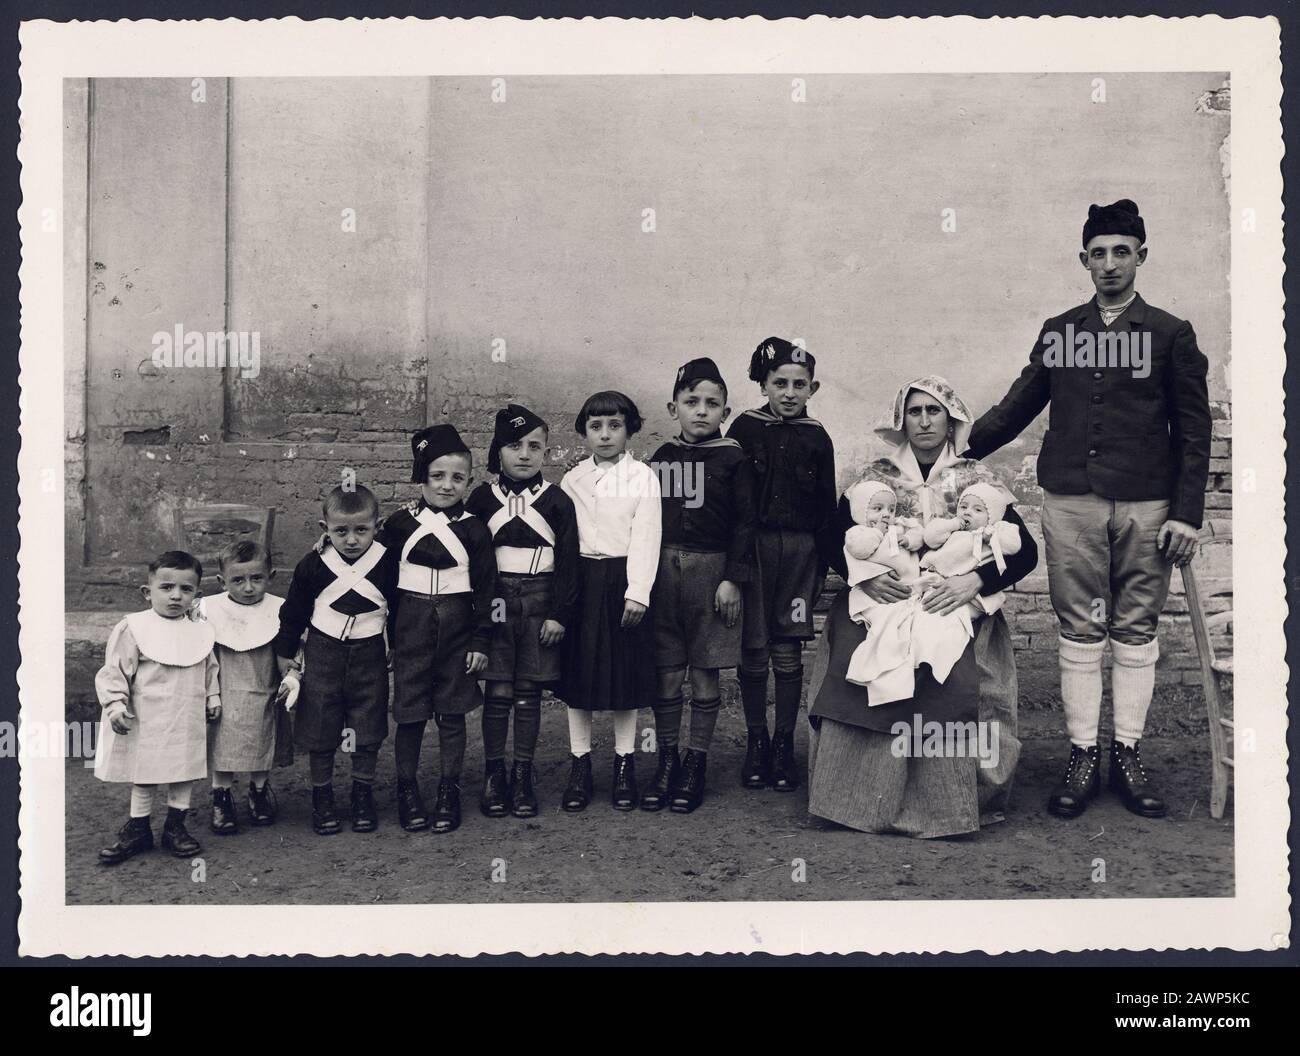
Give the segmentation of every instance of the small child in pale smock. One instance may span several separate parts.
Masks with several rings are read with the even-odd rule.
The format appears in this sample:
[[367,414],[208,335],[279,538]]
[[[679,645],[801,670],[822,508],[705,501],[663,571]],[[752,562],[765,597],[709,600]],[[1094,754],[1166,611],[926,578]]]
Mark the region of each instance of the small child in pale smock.
[[202,574],[201,562],[187,552],[172,550],[159,555],[148,567],[148,582],[140,588],[150,608],[128,615],[116,625],[107,643],[105,663],[95,677],[96,692],[104,713],[95,760],[95,774],[100,780],[131,784],[130,815],[115,844],[99,852],[100,863],[114,865],[154,846],[150,820],[156,788],[165,785],[168,810],[161,838],[162,847],[185,859],[201,849],[184,824],[194,782],[207,774],[207,722],[221,716],[214,628],[194,611]]
[[228,835],[239,832],[232,789],[236,773],[249,773],[247,804],[252,825],[270,825],[275,821],[276,803],[268,778],[275,754],[277,726],[282,717],[277,705],[293,706],[300,686],[296,676],[280,677],[272,644],[279,631],[279,612],[283,599],[267,592],[274,574],[268,550],[256,541],[242,540],[230,544],[220,555],[220,581],[226,593],[203,599],[202,610],[215,632],[215,653],[220,667],[221,716],[209,728],[209,759],[212,775],[212,805],[210,827],[215,834]]

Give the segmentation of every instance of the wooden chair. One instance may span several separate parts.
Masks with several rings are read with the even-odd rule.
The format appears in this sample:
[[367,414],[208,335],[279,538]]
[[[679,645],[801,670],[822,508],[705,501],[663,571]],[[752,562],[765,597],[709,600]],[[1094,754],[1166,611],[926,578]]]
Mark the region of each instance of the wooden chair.
[[[1181,568],[1189,615],[1199,657],[1206,702],[1212,754],[1210,813],[1214,819],[1222,818],[1225,811],[1231,771],[1234,766],[1232,751],[1233,720],[1224,716],[1224,681],[1230,679],[1233,673],[1233,659],[1231,654],[1221,657],[1216,656],[1210,634],[1231,630],[1233,619],[1232,609],[1207,616],[1194,567],[1194,560]],[[1231,521],[1216,520],[1206,523],[1200,534],[1200,548],[1231,542]]]
[[232,542],[243,539],[250,539],[260,543],[271,552],[275,509],[237,504],[214,504],[174,510],[175,545],[199,558],[205,569],[204,583],[214,583],[220,552]]

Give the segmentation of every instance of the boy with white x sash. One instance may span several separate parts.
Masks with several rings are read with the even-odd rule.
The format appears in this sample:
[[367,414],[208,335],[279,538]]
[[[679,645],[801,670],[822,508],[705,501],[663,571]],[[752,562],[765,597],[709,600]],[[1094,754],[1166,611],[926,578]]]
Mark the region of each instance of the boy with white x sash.
[[351,806],[353,832],[371,832],[378,826],[373,796],[378,750],[386,735],[389,693],[384,633],[390,600],[396,588],[396,558],[375,536],[380,507],[373,493],[359,484],[354,489],[334,488],[323,502],[322,541],[296,565],[289,590],[279,612],[280,630],[273,645],[282,677],[298,673],[294,658],[305,630],[307,635],[295,725],[295,742],[310,755],[314,830],[321,835],[337,834],[342,827],[335,813],[332,782],[335,754],[348,730],[353,778]]

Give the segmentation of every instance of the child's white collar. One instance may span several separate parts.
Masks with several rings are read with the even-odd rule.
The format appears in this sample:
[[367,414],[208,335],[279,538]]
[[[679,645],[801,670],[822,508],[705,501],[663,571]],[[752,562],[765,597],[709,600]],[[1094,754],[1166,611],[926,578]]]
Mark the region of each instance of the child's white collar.
[[160,615],[151,609],[127,615],[126,621],[141,654],[149,659],[166,666],[189,667],[203,661],[213,648],[215,637],[212,625],[204,620],[193,620],[184,616],[172,619]]
[[234,601],[227,593],[203,598],[200,612],[213,628],[216,643],[232,650],[243,652],[264,646],[275,638],[279,630],[279,611],[284,599],[267,593],[255,605],[245,605]]

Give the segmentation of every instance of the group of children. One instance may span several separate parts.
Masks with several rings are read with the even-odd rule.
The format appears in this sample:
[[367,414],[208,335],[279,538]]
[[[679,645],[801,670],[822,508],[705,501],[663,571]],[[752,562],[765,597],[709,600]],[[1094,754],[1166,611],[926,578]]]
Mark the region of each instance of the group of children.
[[[718,713],[720,669],[737,667],[749,740],[740,783],[790,792],[800,786],[792,747],[802,681],[802,645],[813,636],[813,607],[837,541],[834,457],[829,435],[805,410],[818,385],[813,355],[775,336],[754,351],[749,373],[767,400],[730,423],[727,386],[712,359],[695,359],[678,369],[667,410],[681,431],[641,463],[626,448],[644,423],[633,401],[618,391],[600,391],[586,400],[573,423],[592,453],[554,485],[543,479],[549,425],[527,408],[511,404],[497,413],[487,466],[496,479],[471,489],[474,459],[452,424],[431,425],[412,436],[413,473],[421,496],[381,520],[378,500],[365,486],[335,487],[324,499],[319,543],[296,565],[284,600],[269,593],[272,555],[255,542],[236,542],[220,556],[222,595],[199,600],[203,568],[191,554],[169,550],[151,563],[143,594],[150,607],[116,625],[96,685],[106,721],[95,764],[98,778],[132,785],[130,819],[100,860],[114,864],[153,846],[150,816],[156,788],[165,785],[168,810],[161,845],[184,858],[200,849],[184,822],[194,781],[211,775],[213,832],[238,832],[233,776],[249,773],[248,814],[252,825],[272,824],[277,808],[267,777],[291,712],[293,744],[309,755],[313,830],[325,836],[343,828],[332,790],[337,750],[351,755],[351,830],[369,832],[379,824],[372,790],[379,751],[388,731],[390,668],[399,820],[404,830],[450,832],[458,828],[467,715],[481,707],[485,770],[479,808],[485,816],[532,818],[539,810],[532,770],[543,688],[552,688],[567,706],[572,766],[560,800],[564,811],[583,811],[592,797],[592,713],[612,711],[615,750],[610,801],[619,810],[692,812],[703,802],[707,758]],[[653,708],[658,766],[647,785],[638,786],[635,763],[637,709]],[[418,776],[422,740],[430,718],[438,728],[440,775],[431,811],[423,801]],[[685,754],[679,748],[687,678],[692,697]],[[768,667],[775,680],[775,730],[767,726]],[[512,760],[505,764],[513,712]]]

